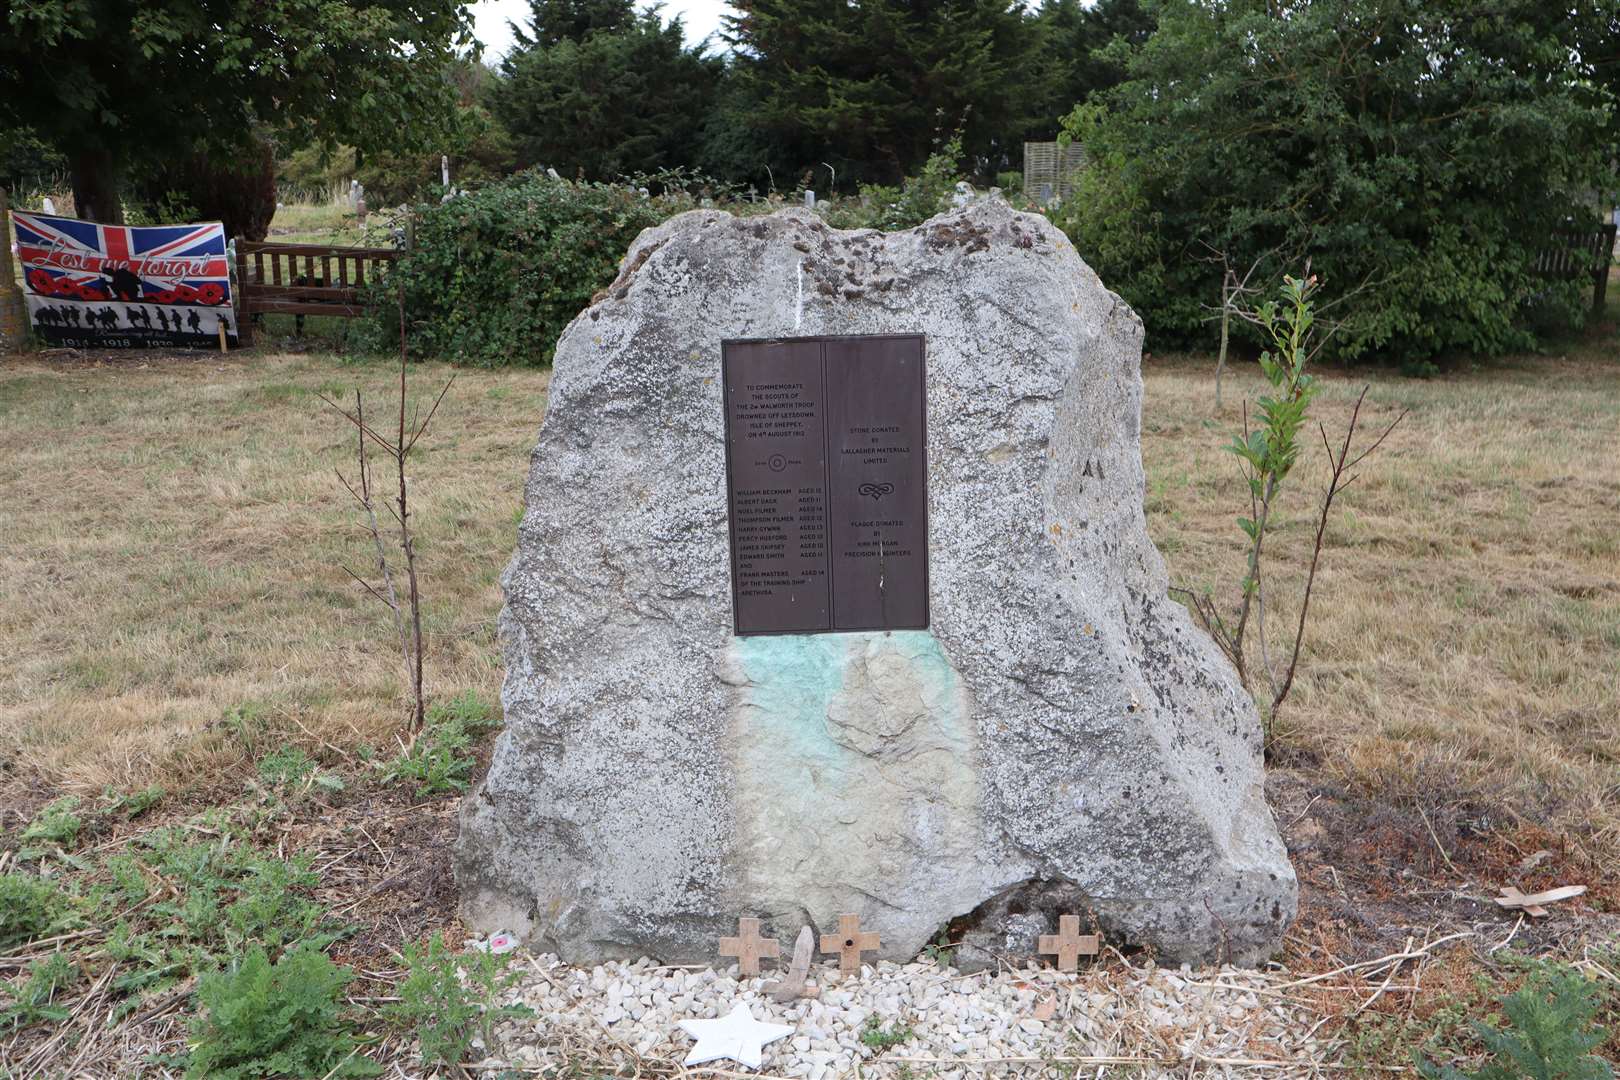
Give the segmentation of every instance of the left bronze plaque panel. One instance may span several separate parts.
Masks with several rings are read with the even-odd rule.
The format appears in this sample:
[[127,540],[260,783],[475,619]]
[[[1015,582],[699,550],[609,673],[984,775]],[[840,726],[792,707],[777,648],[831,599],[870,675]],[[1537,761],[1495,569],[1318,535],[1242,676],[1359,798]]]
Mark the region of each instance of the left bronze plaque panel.
[[738,634],[805,633],[831,630],[827,548],[828,524],[824,370],[821,341],[728,342],[722,347],[735,629]]

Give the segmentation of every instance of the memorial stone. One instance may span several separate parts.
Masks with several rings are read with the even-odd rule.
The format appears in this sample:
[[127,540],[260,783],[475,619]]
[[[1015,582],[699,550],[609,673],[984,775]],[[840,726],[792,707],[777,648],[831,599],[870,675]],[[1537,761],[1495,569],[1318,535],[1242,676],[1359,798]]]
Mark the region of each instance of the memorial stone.
[[800,207],[754,219],[694,210],[641,235],[616,279],[561,337],[501,614],[506,722],[487,777],[464,803],[457,861],[465,921],[476,929],[508,928],[573,962],[649,955],[667,962],[710,962],[741,914],[784,942],[806,925],[828,934],[849,913],[898,961],[947,933],[963,966],[1032,959],[1063,914],[1083,913],[1111,945],[1152,947],[1166,961],[1254,961],[1273,952],[1295,911],[1296,883],[1262,792],[1261,731],[1254,707],[1219,650],[1167,596],[1166,568],[1147,535],[1140,440],[1142,324],[1045,219],[990,198],[902,232],[838,231]]

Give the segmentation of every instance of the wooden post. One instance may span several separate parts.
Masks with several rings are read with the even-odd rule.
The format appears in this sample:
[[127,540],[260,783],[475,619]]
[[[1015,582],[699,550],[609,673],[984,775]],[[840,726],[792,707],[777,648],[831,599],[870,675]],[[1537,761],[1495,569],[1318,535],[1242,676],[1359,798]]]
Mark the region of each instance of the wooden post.
[[1606,296],[1610,265],[1613,260],[1613,253],[1617,232],[1617,224],[1611,223],[1599,227],[1598,236],[1600,249],[1596,275],[1594,301],[1594,314],[1601,314],[1606,306]]
[[0,351],[9,351],[20,346],[26,338],[28,326],[28,309],[22,292],[17,284],[11,252],[13,233],[10,223],[7,191],[0,187]]

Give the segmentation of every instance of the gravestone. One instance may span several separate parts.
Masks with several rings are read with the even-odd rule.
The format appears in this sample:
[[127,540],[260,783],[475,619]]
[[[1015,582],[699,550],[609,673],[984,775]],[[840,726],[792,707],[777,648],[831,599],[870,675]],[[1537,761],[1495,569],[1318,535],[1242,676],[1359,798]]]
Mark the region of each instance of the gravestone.
[[739,915],[763,918],[766,934],[787,941],[806,924],[826,933],[848,912],[881,938],[881,957],[905,960],[946,932],[964,966],[1031,957],[1062,915],[1080,913],[1113,944],[1150,946],[1166,959],[1254,961],[1274,950],[1295,910],[1296,883],[1263,795],[1258,716],[1221,653],[1166,594],[1166,570],[1145,529],[1140,441],[1141,323],[1048,222],[992,198],[899,233],[839,232],[799,207],[756,219],[695,210],[641,234],[612,285],[562,335],[514,555],[504,577],[505,720],[487,779],[465,800],[456,860],[465,920],[476,929],[508,928],[575,963],[648,954],[668,962],[709,962]]

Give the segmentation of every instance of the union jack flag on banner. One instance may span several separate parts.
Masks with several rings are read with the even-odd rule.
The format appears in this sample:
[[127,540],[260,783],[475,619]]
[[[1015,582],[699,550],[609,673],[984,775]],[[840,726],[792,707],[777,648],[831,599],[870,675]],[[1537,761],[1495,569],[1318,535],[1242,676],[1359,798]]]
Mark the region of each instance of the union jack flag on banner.
[[28,309],[35,332],[51,343],[80,347],[209,346],[218,344],[221,329],[234,344],[236,332],[224,231],[221,222],[150,227],[109,225],[13,210],[19,260],[24,271]]

